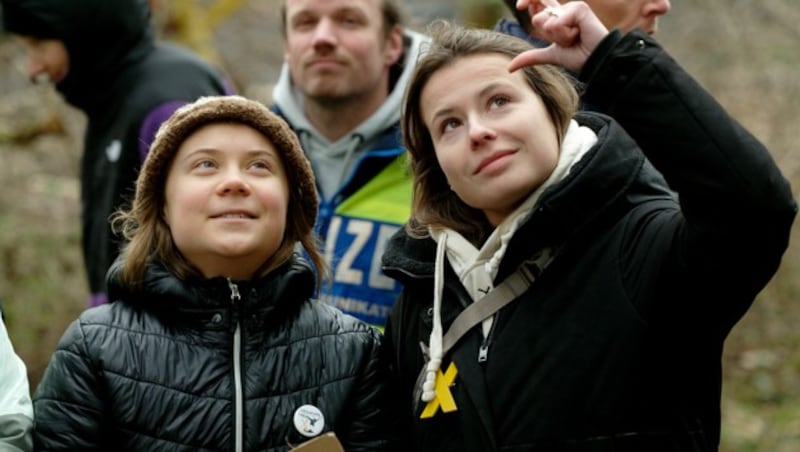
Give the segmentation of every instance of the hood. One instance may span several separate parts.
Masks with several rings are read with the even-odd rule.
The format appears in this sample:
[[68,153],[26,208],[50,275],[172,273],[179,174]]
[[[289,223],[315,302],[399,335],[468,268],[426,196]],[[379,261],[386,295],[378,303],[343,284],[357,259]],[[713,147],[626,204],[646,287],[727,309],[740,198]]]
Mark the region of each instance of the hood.
[[[611,215],[620,215],[633,205],[654,198],[670,199],[674,197],[663,178],[646,159],[636,144],[614,120],[602,114],[581,112],[574,116],[578,123],[593,130],[599,140],[572,168],[564,178],[544,191],[534,211],[510,239],[494,280],[499,282],[516,269],[519,264],[530,257],[531,251],[548,248],[563,249],[601,218]],[[390,240],[383,258],[384,272],[407,285],[424,279],[432,281],[435,269],[436,243],[432,238],[416,239],[409,237],[402,228]]]
[[55,86],[69,103],[85,111],[90,111],[99,102],[108,98],[107,94],[125,68],[148,53],[154,45],[154,34],[150,20],[148,0],[3,0],[5,27],[12,33],[44,38],[62,40],[68,52],[70,63],[69,74]]
[[[302,94],[292,83],[287,64],[283,64],[279,79],[273,90],[274,106],[288,121],[299,137],[303,148],[310,157],[318,178],[318,184],[323,194],[327,197],[339,188],[357,159],[375,144],[382,133],[399,122],[403,96],[422,46],[429,38],[406,28],[404,32],[404,52],[397,64],[399,74],[386,101],[368,118],[353,130],[335,142],[330,141],[311,125],[305,115]],[[337,172],[335,166],[341,166]]]

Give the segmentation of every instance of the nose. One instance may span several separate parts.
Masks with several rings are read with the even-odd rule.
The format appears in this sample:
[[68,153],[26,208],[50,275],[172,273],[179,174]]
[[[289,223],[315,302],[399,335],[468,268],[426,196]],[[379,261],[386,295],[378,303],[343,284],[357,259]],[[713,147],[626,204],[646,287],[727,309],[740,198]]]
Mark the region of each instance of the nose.
[[471,148],[476,149],[490,141],[494,140],[497,136],[496,131],[483,121],[477,118],[470,118],[468,123]]
[[651,15],[659,16],[667,14],[671,9],[671,5],[670,0],[656,0],[648,3],[649,9],[646,14]]
[[322,47],[331,47],[335,45],[337,41],[336,36],[336,31],[335,26],[331,19],[327,18],[322,18],[317,24],[314,30],[312,43],[315,48]]
[[241,173],[238,169],[233,169],[224,173],[223,178],[218,186],[218,190],[217,191],[220,196],[237,195],[249,195],[251,192],[251,188]]

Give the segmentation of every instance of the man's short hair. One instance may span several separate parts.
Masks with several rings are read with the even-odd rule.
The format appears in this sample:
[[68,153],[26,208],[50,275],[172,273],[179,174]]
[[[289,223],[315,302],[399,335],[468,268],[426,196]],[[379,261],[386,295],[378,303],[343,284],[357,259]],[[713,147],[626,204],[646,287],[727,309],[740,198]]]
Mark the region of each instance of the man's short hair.
[[[381,6],[383,21],[384,32],[387,36],[396,25],[403,26],[403,16],[399,7],[395,0],[380,0],[382,4]],[[281,5],[281,31],[284,38],[286,37],[287,25],[286,0],[284,0]]]

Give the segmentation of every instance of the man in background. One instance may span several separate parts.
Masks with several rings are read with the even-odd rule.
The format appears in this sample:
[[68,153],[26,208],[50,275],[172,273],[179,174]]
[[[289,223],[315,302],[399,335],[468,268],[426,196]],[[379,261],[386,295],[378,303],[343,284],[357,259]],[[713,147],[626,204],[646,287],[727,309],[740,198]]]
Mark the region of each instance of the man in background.
[[383,327],[399,291],[397,283],[382,273],[380,260],[388,238],[406,222],[410,213],[412,186],[405,167],[405,150],[402,146],[399,131],[401,101],[421,44],[426,38],[403,26],[400,10],[394,0],[285,0],[282,6],[282,18],[285,63],[273,93],[273,109],[286,119],[298,135],[315,173],[321,200],[317,227],[332,277],[331,286],[322,288],[321,297],[329,303],[378,327]]

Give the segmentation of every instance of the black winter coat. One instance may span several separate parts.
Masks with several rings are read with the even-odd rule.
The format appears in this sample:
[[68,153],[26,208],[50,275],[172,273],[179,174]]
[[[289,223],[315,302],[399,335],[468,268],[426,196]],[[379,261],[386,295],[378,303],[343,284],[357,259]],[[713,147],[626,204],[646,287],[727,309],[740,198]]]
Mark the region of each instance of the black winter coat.
[[[603,106],[616,120],[595,113],[578,113],[577,122],[593,129],[600,139],[564,180],[546,190],[528,221],[516,233],[501,264],[496,285],[536,251],[549,246],[558,251],[553,261],[524,294],[500,311],[486,340],[475,327],[443,357],[443,372],[453,360],[459,372],[451,388],[457,407],[455,412],[419,419],[424,402],[413,408],[414,383],[424,363],[419,343],[429,343],[436,243],[430,239],[412,239],[402,231],[394,236],[384,256],[384,271],[403,282],[404,290],[385,332],[398,380],[397,401],[408,443],[402,450],[427,451],[710,451],[719,448],[721,355],[724,339],[777,269],[796,213],[792,192],[765,148],[724,111],[711,96],[686,74],[651,38],[637,31],[623,37],[616,31],[603,41],[585,66],[581,79],[588,82],[586,99]],[[450,268],[446,268],[441,321],[445,330],[471,300]],[[679,195],[679,201],[662,190],[645,154]],[[489,348],[486,361],[478,363],[480,347]]]
[[36,450],[175,451],[279,451],[307,440],[296,428],[292,418],[299,407],[308,404],[318,407],[324,417],[322,432],[334,430],[348,451],[383,450],[387,432],[383,411],[387,368],[378,351],[380,336],[373,328],[324,304],[309,299],[314,286],[313,274],[305,262],[296,259],[260,281],[234,283],[241,298],[234,300],[228,280],[221,278],[186,283],[159,266],[150,267],[143,292],[131,293],[109,281],[115,302],[85,311],[65,332],[36,392],[34,438]]

